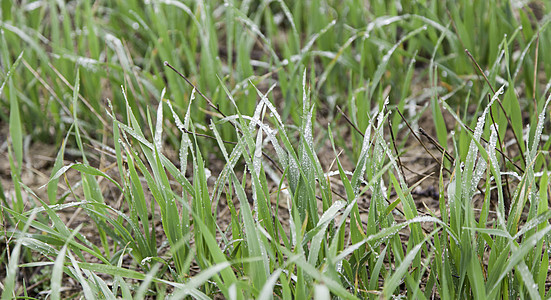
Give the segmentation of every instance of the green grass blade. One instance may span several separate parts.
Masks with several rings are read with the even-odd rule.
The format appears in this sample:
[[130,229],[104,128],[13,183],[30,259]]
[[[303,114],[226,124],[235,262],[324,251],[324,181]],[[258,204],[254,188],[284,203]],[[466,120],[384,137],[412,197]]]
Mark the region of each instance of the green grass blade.
[[410,250],[404,259],[391,276],[391,277],[386,280],[382,292],[382,296],[387,299],[392,295],[400,283],[401,278],[405,275],[409,268],[411,264],[421,249],[423,244],[431,237],[439,231],[439,228],[427,236],[422,242],[418,244]]
[[[20,258],[22,245],[25,239],[21,238],[17,240],[17,241],[15,246],[12,251],[7,267],[6,272],[6,276],[3,282],[3,289],[1,297],[2,300],[12,299],[16,297],[15,290],[15,282],[18,269],[18,262]],[[27,233],[31,225],[36,216],[35,214],[32,214],[26,221],[22,231],[23,233]]]

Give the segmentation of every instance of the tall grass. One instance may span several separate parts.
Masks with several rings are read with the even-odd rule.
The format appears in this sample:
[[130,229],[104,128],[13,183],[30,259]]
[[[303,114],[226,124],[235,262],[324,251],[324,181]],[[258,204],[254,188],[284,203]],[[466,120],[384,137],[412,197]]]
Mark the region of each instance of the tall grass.
[[[1,1],[1,119],[8,129],[7,155],[12,179],[2,194],[2,298],[26,297],[145,298],[326,298],[367,299],[402,297],[421,299],[549,298],[550,211],[549,206],[549,64],[549,7],[544,2],[527,5],[498,1],[459,1],[456,6],[444,1],[396,2],[374,1],[367,6],[361,1],[165,1],[25,2],[18,6],[10,1]],[[433,148],[441,150],[437,172],[439,212],[421,208],[423,202],[413,191],[420,183],[407,178],[401,158],[423,134],[419,127],[434,125]],[[22,175],[29,172],[27,139],[60,144],[48,181],[42,188],[27,185]],[[50,272],[44,279],[16,275],[27,270]],[[75,210],[81,221],[79,226],[65,220]]]

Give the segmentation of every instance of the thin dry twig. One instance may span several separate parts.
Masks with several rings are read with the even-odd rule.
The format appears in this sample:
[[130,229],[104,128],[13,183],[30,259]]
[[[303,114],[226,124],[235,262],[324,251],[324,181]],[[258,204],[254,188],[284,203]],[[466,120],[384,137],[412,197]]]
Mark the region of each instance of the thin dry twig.
[[428,154],[432,157],[434,161],[450,174],[452,173],[447,167],[443,166],[443,164],[430,152],[426,146],[415,132],[401,112],[398,109],[396,110],[409,129],[410,131],[416,139],[422,146]]
[[221,115],[225,118],[227,117],[219,108],[216,104],[215,106],[214,103],[199,90],[189,79],[176,69],[169,63],[166,60],[163,64],[171,69],[181,77],[193,88],[194,88],[201,97],[206,100],[208,105],[214,109]]
[[392,124],[390,118],[387,118],[391,138],[394,150],[396,154],[397,159],[400,171],[404,180],[407,186],[408,185],[409,187],[405,174],[402,162],[401,161],[400,154],[398,150],[396,145],[395,140],[394,134],[392,128]]
[[429,142],[430,142],[453,164],[454,163],[454,159],[447,151],[444,147],[440,145],[438,141],[428,134],[423,128],[419,127],[419,132],[429,140]]
[[341,109],[340,106],[337,105],[336,107],[339,112],[352,127],[363,137],[364,137],[364,135],[359,129],[348,117]]

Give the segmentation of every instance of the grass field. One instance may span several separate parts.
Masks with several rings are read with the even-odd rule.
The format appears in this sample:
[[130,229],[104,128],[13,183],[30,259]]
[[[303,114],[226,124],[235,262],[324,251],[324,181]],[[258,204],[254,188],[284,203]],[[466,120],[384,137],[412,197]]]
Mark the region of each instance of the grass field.
[[550,119],[551,83],[551,4],[547,1],[468,0],[449,1],[273,0],[24,1],[0,0],[0,299],[120,298],[277,299],[551,299]]

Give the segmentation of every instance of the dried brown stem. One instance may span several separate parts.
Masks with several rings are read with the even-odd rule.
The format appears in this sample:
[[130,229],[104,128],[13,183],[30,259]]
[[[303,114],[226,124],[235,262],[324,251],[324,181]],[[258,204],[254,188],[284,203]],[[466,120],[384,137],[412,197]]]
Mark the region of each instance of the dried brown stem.
[[403,177],[406,184],[407,185],[408,185],[407,178],[406,178],[404,170],[403,165],[400,158],[400,154],[398,150],[396,145],[395,140],[394,134],[392,128],[392,124],[390,118],[387,118],[390,133],[393,146],[395,152],[402,177]]
[[436,163],[449,173],[451,174],[452,173],[447,167],[443,166],[441,162],[430,152],[426,146],[412,128],[409,123],[398,109],[396,110],[409,129],[410,131],[417,140],[422,146],[425,150],[433,159]]
[[339,112],[352,127],[363,137],[364,137],[364,135],[357,127],[348,117],[341,109],[338,105],[336,107]]
[[428,139],[431,144],[432,144],[452,163],[454,163],[454,158],[446,151],[444,147],[439,144],[438,141],[428,134],[424,129],[420,127],[419,130],[420,133]]

